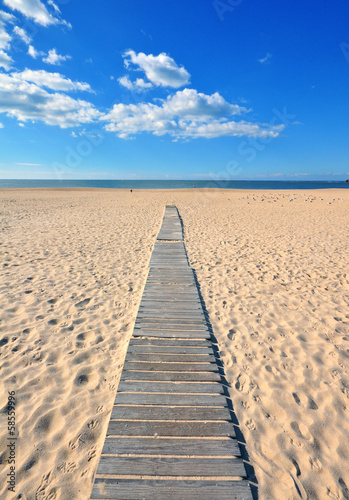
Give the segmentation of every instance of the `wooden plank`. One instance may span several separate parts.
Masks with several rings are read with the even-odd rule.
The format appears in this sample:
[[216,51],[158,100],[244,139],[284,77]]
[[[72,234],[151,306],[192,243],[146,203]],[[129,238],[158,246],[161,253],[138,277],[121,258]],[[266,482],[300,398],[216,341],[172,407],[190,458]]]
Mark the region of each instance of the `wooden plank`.
[[119,393],[124,392],[157,392],[180,393],[197,393],[224,394],[224,390],[222,384],[213,382],[209,383],[197,383],[193,382],[189,383],[179,382],[151,382],[129,381],[123,381],[119,383],[118,391]]
[[186,268],[174,270],[168,269],[167,270],[155,268],[156,267],[150,267],[148,274],[148,278],[157,279],[177,279],[179,278],[184,279],[184,278],[191,279],[194,283],[195,279],[194,274],[190,268]]
[[212,343],[205,339],[178,339],[144,338],[145,339],[133,338],[131,337],[129,344],[130,347],[135,346],[159,346],[163,347],[163,346],[186,347],[209,347],[211,350]]
[[229,408],[212,407],[208,408],[204,407],[181,407],[159,406],[127,406],[115,405],[112,410],[111,419],[128,420],[156,420],[163,419],[180,421],[185,420],[195,420],[206,421],[217,420],[230,421],[231,418]]
[[243,480],[237,481],[206,481],[152,480],[146,480],[118,479],[117,481],[112,479],[96,478],[93,488],[91,499],[98,499],[135,500],[163,500],[167,499],[174,500],[182,500],[186,499],[195,500],[211,500],[215,499],[224,500],[253,500],[248,482]]
[[129,346],[128,353],[146,353],[153,354],[157,353],[185,355],[190,354],[196,354],[200,355],[205,354],[209,354],[213,355],[213,351],[211,347],[200,347],[196,346],[194,347],[180,346],[176,346],[142,345],[138,345],[130,344]]
[[153,330],[153,329],[158,330],[167,330],[191,332],[195,331],[200,332],[208,331],[208,327],[204,324],[200,325],[201,324],[183,324],[172,322],[164,321],[162,325],[155,322],[145,322],[147,321],[138,322],[136,321],[134,329]]
[[199,394],[175,394],[153,393],[117,393],[115,401],[116,404],[145,405],[159,405],[182,406],[226,406],[227,402],[225,397],[221,395],[215,395],[207,394],[203,395]]
[[163,363],[149,362],[150,363],[137,361],[135,362],[130,361],[126,361],[124,366],[125,370],[150,371],[183,371],[187,372],[202,371],[218,372],[218,367],[216,363],[169,363],[161,362]]
[[146,336],[152,337],[169,338],[188,339],[192,338],[193,339],[210,339],[211,335],[209,331],[199,331],[201,332],[196,331],[170,330],[153,330],[141,329],[135,328],[133,332],[133,336],[138,337],[148,337]]
[[183,323],[184,325],[189,324],[195,324],[207,326],[204,314],[190,312],[190,313],[185,314],[182,312],[178,311],[178,313],[157,313],[145,312],[138,314],[137,318],[137,322],[160,323]]
[[139,438],[125,437],[127,438],[106,438],[103,448],[102,454],[131,454],[139,455],[174,456],[207,457],[228,458],[241,456],[238,442],[234,439],[214,439],[210,440],[206,439],[187,439],[145,438],[147,437]]
[[228,459],[198,458],[179,458],[157,457],[118,457],[102,456],[98,468],[97,474],[130,474],[145,475],[168,476],[237,476],[242,477],[247,476],[242,461],[235,458]]
[[155,299],[146,298],[143,294],[143,296],[140,305],[144,306],[148,306],[150,304],[154,304],[159,307],[161,306],[165,306],[167,304],[172,304],[177,306],[185,307],[187,304],[190,308],[194,306],[194,304],[199,305],[200,305],[201,308],[201,302],[198,295],[195,300],[189,300],[181,298],[177,299],[173,298],[174,297],[167,298],[159,296]]
[[178,372],[170,371],[172,372],[154,371],[140,371],[124,370],[122,373],[121,380],[132,380],[155,381],[197,381],[201,382],[206,381],[221,381],[221,378],[218,372]]
[[116,436],[133,436],[186,437],[235,437],[234,426],[229,422],[183,422],[179,423],[168,421],[122,421],[110,420],[107,432],[107,437]]
[[145,320],[141,320],[135,322],[134,328],[137,329],[148,330],[146,331],[153,330],[157,330],[166,331],[171,330],[176,332],[180,331],[185,332],[203,332],[208,331],[208,327],[204,324],[197,323],[197,324],[178,322],[161,321],[157,323],[158,322],[148,322]]
[[142,353],[128,352],[126,357],[126,361],[130,361],[134,362],[138,361],[155,362],[185,362],[189,363],[194,362],[203,362],[214,363],[216,359],[213,354],[185,354],[177,355],[179,354],[161,353]]
[[156,311],[148,309],[149,310],[138,311],[137,319],[153,319],[157,321],[160,319],[164,320],[185,321],[200,322],[206,324],[205,316],[203,312],[199,310],[197,311],[183,311],[179,309],[173,309],[172,311],[168,309],[166,311],[164,310]]
[[191,304],[191,303],[184,306],[180,302],[180,304],[168,302],[158,302],[151,304],[148,302],[144,303],[141,303],[139,307],[138,314],[150,313],[154,313],[163,314],[167,312],[169,313],[173,313],[177,314],[182,313],[187,314],[194,313],[198,313],[204,317],[205,317],[204,313],[202,312],[202,308],[200,303]]
[[175,291],[171,292],[161,291],[154,291],[150,290],[144,291],[143,296],[144,300],[165,301],[184,301],[182,300],[194,302],[200,301],[197,291],[188,293]]

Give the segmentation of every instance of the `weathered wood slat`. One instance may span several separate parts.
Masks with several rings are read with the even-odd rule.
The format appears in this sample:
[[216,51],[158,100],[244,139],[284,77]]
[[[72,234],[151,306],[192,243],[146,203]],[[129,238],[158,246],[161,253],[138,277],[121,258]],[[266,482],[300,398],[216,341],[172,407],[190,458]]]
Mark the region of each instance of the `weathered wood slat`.
[[172,436],[181,437],[230,437],[235,437],[234,426],[229,422],[183,422],[176,424],[166,421],[136,421],[138,422],[127,421],[119,422],[121,421],[110,420],[109,426],[107,432],[108,437],[115,435],[126,436],[153,436],[168,437]]
[[141,339],[137,337],[131,337],[129,346],[138,345],[150,346],[153,345],[164,346],[164,345],[168,346],[181,347],[211,347],[212,343],[208,340],[204,339],[175,339],[157,338],[153,339],[151,338],[147,338]]
[[164,331],[173,330],[178,332],[178,330],[191,332],[195,331],[199,331],[201,332],[209,330],[206,325],[200,322],[202,324],[181,324],[178,322],[173,322],[165,321],[161,324],[154,322],[145,322],[147,321],[138,322],[136,321],[135,325],[135,329],[139,328],[145,330],[145,329],[150,330],[154,329],[157,330],[162,330]]
[[189,317],[185,318],[181,317],[170,318],[152,317],[153,316],[147,317],[142,316],[137,318],[136,324],[145,325],[154,325],[159,326],[163,329],[164,325],[166,329],[172,329],[172,325],[180,327],[190,327],[190,329],[194,328],[195,326],[199,327],[196,329],[207,329],[207,325],[201,317],[196,318],[194,317]]
[[130,361],[134,362],[138,361],[157,362],[186,362],[190,363],[193,362],[215,362],[215,357],[211,354],[183,354],[179,355],[177,354],[155,353],[136,353],[131,351],[127,353],[126,361]]
[[218,366],[214,363],[167,363],[163,362],[161,363],[149,362],[149,363],[137,361],[137,362],[127,361],[124,366],[126,370],[149,371],[183,371],[187,372],[202,371],[210,371],[214,372],[218,371]]
[[141,480],[119,479],[117,482],[111,479],[101,479],[97,478],[94,485],[91,499],[141,500],[149,499],[156,500],[163,500],[167,499],[176,500],[182,500],[186,499],[195,500],[211,500],[215,499],[224,500],[252,500],[250,489],[247,481],[194,481],[164,480],[160,481],[152,480]]
[[173,476],[171,475],[182,476],[221,476],[226,477],[237,476],[244,477],[246,474],[242,461],[237,459],[187,458],[149,457],[118,457],[102,456],[98,470],[98,474],[134,474],[135,470],[140,475]]
[[111,415],[111,419],[128,420],[158,420],[163,419],[180,421],[185,420],[198,421],[196,420],[204,421],[219,420],[230,421],[230,412],[228,408],[212,407],[208,408],[204,407],[181,407],[159,406],[124,406],[118,405],[113,407]]
[[180,393],[197,393],[201,394],[205,393],[214,394],[223,394],[224,391],[221,383],[210,382],[202,383],[196,383],[192,382],[188,383],[180,382],[155,382],[121,381],[118,388],[119,393],[124,392],[157,392]]
[[177,339],[157,338],[151,339],[153,338],[148,338],[140,339],[136,337],[131,337],[129,344],[130,347],[137,346],[162,346],[185,347],[198,347],[196,348],[205,347],[209,347],[211,350],[212,344],[209,340],[201,339]]
[[162,297],[159,293],[159,296],[153,299],[147,298],[143,295],[140,305],[142,306],[146,306],[149,304],[153,304],[158,307],[163,306],[167,304],[174,305],[178,305],[178,307],[186,307],[184,306],[192,307],[195,305],[200,305],[201,308],[201,303],[199,297],[193,300],[188,300],[181,297],[180,298],[168,297],[169,298]]
[[142,345],[138,345],[130,344],[128,349],[128,353],[135,353],[139,354],[143,353],[146,354],[154,354],[158,353],[167,354],[177,354],[181,356],[191,354],[200,356],[206,354],[213,355],[213,351],[211,347],[198,347],[176,346]]
[[159,405],[182,406],[219,406],[223,407],[227,404],[225,396],[207,394],[203,395],[199,394],[181,394],[147,393],[136,393],[118,393],[115,402],[120,404],[141,405]]
[[241,456],[238,442],[234,439],[195,439],[145,438],[135,438],[128,437],[124,438],[106,438],[102,452],[102,454],[125,454],[166,456],[167,455],[174,456],[207,457],[228,458]]
[[132,380],[155,381],[201,381],[199,382],[208,381],[221,381],[221,378],[218,372],[184,372],[186,371],[178,372],[172,371],[168,372],[164,371],[138,371],[124,370],[121,377],[121,380]]
[[194,303],[166,301],[165,300],[154,302],[143,300],[140,304],[139,311],[141,314],[147,311],[152,312],[157,312],[161,313],[166,311],[176,313],[186,313],[195,312],[200,311],[198,312],[202,313],[202,308],[200,302]]
[[146,315],[149,317],[153,317],[150,315],[156,315],[156,317],[163,315],[173,316],[175,318],[181,317],[181,316],[185,317],[191,315],[196,315],[202,319],[206,319],[205,315],[202,311],[200,304],[193,304],[193,306],[179,309],[175,304],[154,304],[150,307],[147,307],[145,303],[139,306],[138,315],[142,316]]
[[166,338],[189,339],[210,339],[211,335],[209,331],[195,331],[173,330],[155,330],[141,329],[135,328],[133,332],[133,336],[138,337],[155,337]]

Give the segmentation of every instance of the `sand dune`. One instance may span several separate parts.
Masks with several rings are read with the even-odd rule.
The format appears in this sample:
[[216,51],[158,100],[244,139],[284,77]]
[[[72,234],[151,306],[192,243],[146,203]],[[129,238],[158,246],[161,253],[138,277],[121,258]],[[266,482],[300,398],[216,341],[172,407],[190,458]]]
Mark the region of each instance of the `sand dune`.
[[[348,264],[349,190],[337,190],[306,192],[182,191],[60,190],[3,190],[0,194],[1,239],[0,324],[1,423],[0,430],[0,497],[32,500],[87,499],[90,495],[92,476],[98,462],[123,362],[145,281],[148,263],[166,204],[176,204],[183,219],[186,245],[190,263],[195,270],[232,387],[233,403],[259,480],[260,499],[349,499],[349,281]],[[7,391],[16,391],[16,411],[18,438],[16,445],[16,496],[7,491]]]

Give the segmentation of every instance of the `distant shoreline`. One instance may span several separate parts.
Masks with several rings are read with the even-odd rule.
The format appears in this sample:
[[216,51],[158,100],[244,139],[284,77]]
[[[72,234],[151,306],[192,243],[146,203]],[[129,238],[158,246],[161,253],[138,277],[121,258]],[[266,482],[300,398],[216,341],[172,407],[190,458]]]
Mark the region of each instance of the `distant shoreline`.
[[36,179],[12,180],[0,180],[0,190],[7,189],[56,189],[60,190],[64,189],[69,190],[80,189],[87,190],[109,189],[116,190],[132,190],[136,191],[143,190],[169,191],[190,190],[232,190],[245,191],[252,190],[260,191],[264,190],[268,191],[283,190],[287,191],[294,190],[308,190],[349,189],[349,184],[344,181],[264,181],[211,180],[206,181],[200,180],[180,180],[81,180],[34,180]]

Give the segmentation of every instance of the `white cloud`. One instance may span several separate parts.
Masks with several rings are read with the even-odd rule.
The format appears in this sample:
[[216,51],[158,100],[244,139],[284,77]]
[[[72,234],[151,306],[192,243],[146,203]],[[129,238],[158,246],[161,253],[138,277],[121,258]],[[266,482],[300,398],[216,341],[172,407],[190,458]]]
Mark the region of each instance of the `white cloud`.
[[32,121],[41,121],[49,125],[56,125],[62,128],[77,126],[83,123],[89,123],[94,121],[100,117],[101,113],[90,103],[86,101],[78,99],[74,99],[67,95],[60,93],[50,93],[35,84],[23,80],[16,75],[16,73],[9,75],[0,73],[0,112],[16,118],[21,122]]
[[43,3],[39,0],[4,0],[5,5],[6,5],[12,9],[21,12],[25,16],[32,19],[39,24],[46,26],[59,23],[60,21],[49,13],[47,9]]
[[160,100],[160,105],[150,103],[130,104],[116,104],[110,112],[100,119],[110,122],[104,127],[109,131],[116,132],[119,137],[127,138],[141,132],[148,132],[158,136],[168,134],[177,139],[196,138],[201,137],[210,138],[222,136],[277,137],[284,126],[272,126],[232,120],[231,116],[249,112],[247,109],[227,102],[219,93],[208,95],[200,93],[193,89],[185,89],[164,100]]
[[5,27],[4,23],[0,20],[0,49],[8,49],[12,38],[6,30]]
[[0,67],[2,67],[6,70],[8,70],[11,68],[13,61],[13,59],[7,54],[2,50],[0,50]]
[[1,122],[0,124],[0,128],[4,128],[4,126]]
[[84,82],[77,82],[65,77],[59,73],[55,72],[55,73],[48,72],[44,70],[33,70],[27,69],[22,72],[14,73],[10,76],[29,82],[34,83],[40,87],[45,87],[57,91],[84,91],[93,92],[89,84]]
[[6,22],[14,22],[16,20],[15,16],[4,11],[0,11],[0,19]]
[[72,59],[70,55],[65,55],[65,56],[57,54],[55,47],[54,49],[49,50],[47,57],[43,58],[43,62],[54,65],[60,65],[61,63],[62,62],[68,59]]
[[268,64],[270,61],[272,57],[272,54],[268,52],[264,58],[258,59],[258,62],[262,64]]
[[6,30],[5,25],[9,23],[13,23],[14,22],[16,18],[11,14],[9,14],[3,11],[0,11],[0,49],[5,49],[5,50],[9,48],[12,37]]
[[52,6],[57,14],[60,14],[60,10],[58,6],[52,1],[54,0],[48,0],[47,3]]
[[[130,91],[133,87],[133,85],[128,76],[123,76],[118,79],[119,84],[126,88],[128,88]],[[114,78],[113,76],[112,80]]]
[[31,39],[27,34],[23,28],[16,26],[15,26],[13,30],[13,32],[17,35],[28,45],[31,43]]
[[42,164],[34,163],[27,163],[17,162],[14,164],[18,165],[27,166],[43,166]]
[[40,55],[43,55],[35,49],[34,46],[30,45],[29,44],[28,50],[28,54],[35,59]]
[[145,82],[144,79],[140,78],[136,79],[136,81],[132,83],[128,76],[124,76],[118,79],[119,84],[126,88],[130,90],[134,90],[139,91],[149,88],[153,88],[153,84],[149,82]]
[[126,68],[132,68],[131,64],[137,67],[135,69],[143,71],[150,82],[157,86],[178,88],[189,83],[190,75],[184,67],[179,67],[175,61],[165,53],[161,53],[156,56],[149,54],[147,55],[141,52],[137,54],[134,50],[129,50],[124,53],[124,60]]

